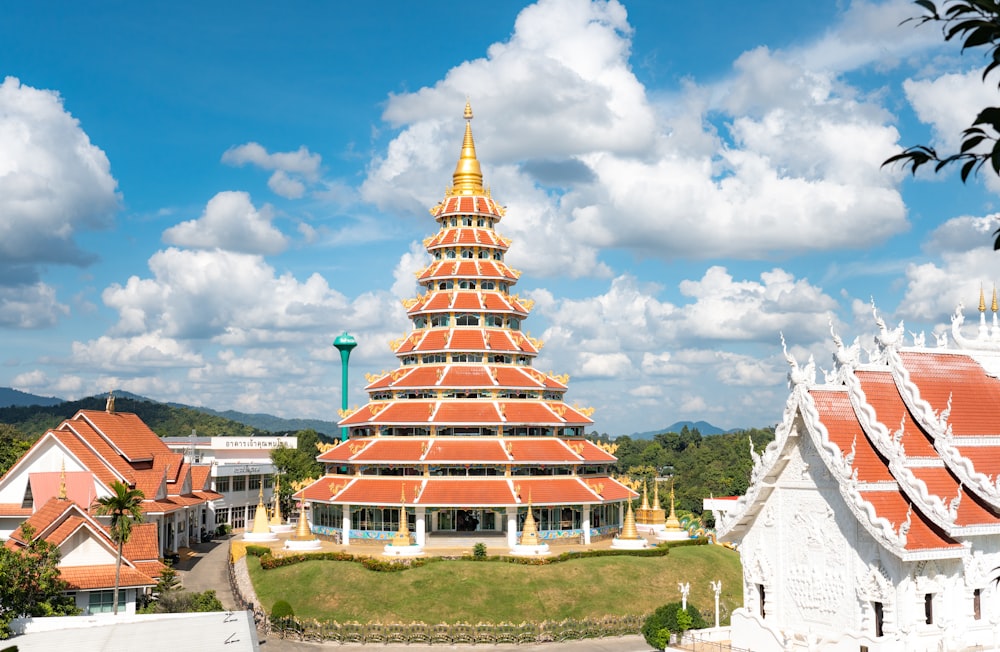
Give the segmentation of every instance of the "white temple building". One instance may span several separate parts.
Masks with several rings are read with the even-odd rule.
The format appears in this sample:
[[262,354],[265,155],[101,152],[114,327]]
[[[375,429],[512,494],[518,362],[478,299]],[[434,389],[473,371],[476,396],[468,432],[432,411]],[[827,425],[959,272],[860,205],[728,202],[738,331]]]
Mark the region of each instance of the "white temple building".
[[891,331],[876,316],[879,332],[863,363],[859,341],[847,346],[834,334],[833,368],[817,381],[814,360],[801,367],[789,354],[791,392],[773,442],[755,458],[750,487],[738,500],[714,500],[719,539],[737,544],[743,565],[744,606],[731,614],[732,645],[760,652],[775,650],[947,650],[994,649],[1000,641],[1000,332],[994,298],[992,328],[987,324],[985,303],[981,299],[978,335],[971,340],[963,336],[961,306],[952,319],[951,345],[946,333],[938,336],[936,346],[926,347],[922,335],[914,336],[914,346],[905,346],[903,324]]

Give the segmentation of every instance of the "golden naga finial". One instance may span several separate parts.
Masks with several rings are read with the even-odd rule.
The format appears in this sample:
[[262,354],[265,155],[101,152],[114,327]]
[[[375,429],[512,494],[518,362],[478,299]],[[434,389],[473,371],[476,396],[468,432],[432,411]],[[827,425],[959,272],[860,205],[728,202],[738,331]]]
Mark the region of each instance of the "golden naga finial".
[[471,104],[467,101],[464,112],[464,119],[467,121],[461,154],[453,176],[453,186],[449,190],[449,195],[461,195],[484,194],[483,178],[480,166],[476,156],[475,146],[471,129],[471,121],[473,117]]
[[984,314],[986,307],[984,293],[982,285],[981,286],[979,302],[979,311]]

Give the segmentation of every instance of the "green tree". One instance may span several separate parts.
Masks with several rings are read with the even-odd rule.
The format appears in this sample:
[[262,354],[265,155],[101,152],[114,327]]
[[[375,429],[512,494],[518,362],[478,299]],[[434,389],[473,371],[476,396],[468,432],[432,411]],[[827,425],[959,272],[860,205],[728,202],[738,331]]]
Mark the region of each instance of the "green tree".
[[15,427],[7,424],[0,424],[0,476],[6,473],[20,458],[31,446],[32,440]]
[[688,602],[686,611],[680,602],[675,602],[660,607],[644,621],[641,631],[646,641],[651,647],[662,650],[669,642],[670,634],[682,632],[692,628],[699,629],[707,626],[698,609],[692,604]]
[[118,599],[123,546],[130,540],[134,524],[143,522],[143,515],[141,505],[144,495],[142,491],[137,489],[131,489],[123,483],[116,481],[111,486],[113,494],[97,499],[95,507],[95,513],[100,516],[110,516],[110,536],[117,545],[117,552],[115,582],[113,594],[113,614],[117,615],[118,609]]
[[0,618],[0,640],[11,636],[10,621],[21,616],[39,616],[72,615],[78,613],[73,598],[66,595],[67,585],[59,576],[60,553],[57,546],[35,536],[34,529],[25,522],[21,527],[22,536],[27,545],[19,550],[0,545]]
[[[943,0],[939,6],[933,0],[914,0],[926,13],[908,20],[920,24],[933,23],[940,26],[945,41],[961,41],[961,51],[986,49],[986,64],[982,74],[983,82],[1000,64],[1000,5],[994,0]],[[958,153],[943,154],[926,145],[912,146],[888,158],[882,165],[898,163],[915,174],[921,166],[934,162],[935,173],[953,164],[961,164],[960,173],[963,183],[973,174],[977,174],[988,161],[994,173],[1000,175],[1000,106],[982,108],[972,123],[962,134],[962,143]],[[994,250],[1000,249],[1000,228],[995,234]]]

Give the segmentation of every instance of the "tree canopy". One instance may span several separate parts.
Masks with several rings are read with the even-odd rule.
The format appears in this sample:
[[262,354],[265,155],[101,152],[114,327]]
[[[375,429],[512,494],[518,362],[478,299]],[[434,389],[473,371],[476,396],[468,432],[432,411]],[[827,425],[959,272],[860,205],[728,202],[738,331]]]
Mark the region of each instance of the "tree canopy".
[[113,612],[116,616],[118,612],[118,598],[120,583],[120,572],[122,560],[123,546],[130,540],[134,524],[143,522],[143,516],[141,505],[144,495],[142,491],[137,489],[131,489],[123,483],[116,481],[111,486],[112,494],[98,499],[95,505],[95,513],[100,516],[110,516],[109,532],[112,539],[117,545],[117,551],[115,581],[113,596]]
[[60,552],[56,546],[40,538],[34,538],[35,532],[29,524],[23,523],[20,529],[28,546],[15,550],[0,545],[0,626],[0,639],[9,638],[12,633],[10,623],[15,618],[23,616],[40,616],[73,615],[78,613],[73,598],[65,594],[68,585],[59,577]]
[[[984,51],[983,81],[1000,66],[1000,4],[992,0],[943,0],[939,7],[933,0],[914,0],[926,13],[908,20],[920,24],[933,23],[940,26],[945,42],[960,41],[963,54],[967,50]],[[915,174],[921,166],[932,162],[936,173],[953,164],[960,164],[961,180],[965,182],[988,162],[994,174],[1000,175],[1000,106],[984,107],[962,134],[962,143],[958,153],[940,153],[929,145],[914,145],[888,158],[882,165],[900,164]],[[1000,249],[1000,228],[995,233],[994,250]]]

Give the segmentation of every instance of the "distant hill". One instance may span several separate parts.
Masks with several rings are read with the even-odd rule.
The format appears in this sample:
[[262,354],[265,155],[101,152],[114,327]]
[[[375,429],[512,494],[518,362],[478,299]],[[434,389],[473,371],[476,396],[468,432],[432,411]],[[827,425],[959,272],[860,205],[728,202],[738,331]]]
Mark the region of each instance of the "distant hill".
[[272,432],[292,432],[301,430],[312,429],[331,438],[337,436],[339,432],[336,422],[311,419],[286,419],[263,413],[248,414],[232,410],[218,411],[209,408],[193,407],[191,409],[202,411],[253,427]]
[[[291,432],[312,429],[332,439],[340,432],[335,422],[309,419],[285,419],[264,413],[250,414],[229,410],[223,411],[171,402],[165,403],[116,388],[114,392],[117,410],[137,413],[160,436],[187,436],[193,428],[202,436],[225,436]],[[14,425],[27,434],[38,435],[76,413],[79,409],[104,409],[108,394],[84,398],[78,401],[67,401],[57,398],[36,396],[8,388],[0,388],[0,422]],[[32,409],[36,407],[49,409]]]
[[727,431],[717,427],[705,421],[699,421],[695,422],[689,421],[679,421],[664,428],[656,430],[630,434],[631,439],[652,439],[656,434],[672,432],[679,433],[686,425],[689,430],[697,428],[700,433],[704,436],[711,435],[723,434]]
[[7,387],[0,387],[0,406],[4,407],[15,406],[49,406],[58,405],[66,400],[54,397],[44,397],[31,394]]

